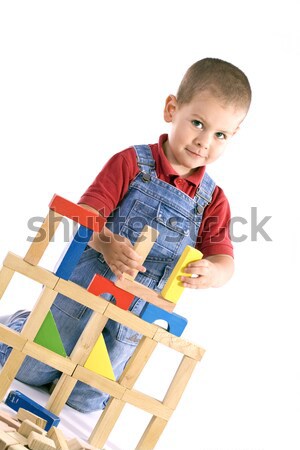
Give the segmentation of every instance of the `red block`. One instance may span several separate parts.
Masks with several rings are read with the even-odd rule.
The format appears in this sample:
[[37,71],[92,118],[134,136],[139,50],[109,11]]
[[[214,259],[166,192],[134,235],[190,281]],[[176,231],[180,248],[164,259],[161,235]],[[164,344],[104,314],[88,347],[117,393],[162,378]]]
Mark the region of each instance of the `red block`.
[[60,196],[55,194],[52,199],[49,205],[50,209],[77,222],[82,225],[96,232],[100,232],[107,220],[97,214],[67,200]]
[[128,310],[134,298],[134,295],[116,286],[113,282],[98,274],[95,274],[87,290],[92,293],[98,296],[105,293],[108,293],[114,296],[116,300],[116,305],[122,309]]

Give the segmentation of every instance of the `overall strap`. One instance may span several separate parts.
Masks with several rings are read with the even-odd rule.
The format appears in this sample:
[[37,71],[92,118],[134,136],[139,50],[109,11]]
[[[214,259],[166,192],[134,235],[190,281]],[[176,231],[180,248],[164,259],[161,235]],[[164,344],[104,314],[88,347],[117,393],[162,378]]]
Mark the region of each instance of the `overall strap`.
[[197,190],[194,198],[197,203],[197,214],[201,214],[206,206],[211,202],[213,193],[215,189],[216,185],[216,184],[210,176],[209,176],[206,171],[201,182]]
[[137,163],[141,172],[143,173],[143,178],[146,177],[145,181],[149,181],[151,179],[151,175],[157,177],[155,169],[155,161],[153,158],[151,150],[149,146],[147,145],[135,145],[134,148],[136,152],[137,159]]

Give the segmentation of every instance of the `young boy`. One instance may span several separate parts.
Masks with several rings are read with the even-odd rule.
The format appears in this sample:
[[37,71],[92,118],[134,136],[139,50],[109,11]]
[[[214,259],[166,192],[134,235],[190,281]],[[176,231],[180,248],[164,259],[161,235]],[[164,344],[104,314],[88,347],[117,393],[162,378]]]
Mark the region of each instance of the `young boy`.
[[[164,110],[164,120],[171,125],[169,135],[162,135],[157,144],[132,147],[114,155],[108,162],[81,198],[80,203],[88,209],[98,212],[108,218],[107,224],[99,235],[94,234],[71,277],[73,281],[87,288],[95,272],[114,280],[125,273],[132,274],[138,269],[137,281],[160,292],[186,245],[196,246],[204,254],[204,258],[186,267],[187,276],[181,279],[185,287],[196,289],[223,286],[233,274],[233,252],[229,234],[230,211],[228,202],[223,192],[206,173],[206,165],[213,163],[222,155],[230,138],[235,134],[246,115],[251,101],[251,89],[247,78],[243,72],[232,64],[218,59],[206,58],[195,63],[189,68],[180,85],[176,96],[168,95]],[[59,294],[51,309],[67,352],[70,354],[93,311]],[[103,332],[116,377],[119,377],[141,337],[134,331],[113,321],[109,321]],[[109,396],[78,381],[68,401],[69,405],[82,412],[87,412],[104,408]],[[59,375],[56,370],[28,357],[18,373],[18,379],[32,385],[50,384]],[[140,257],[132,248],[145,223],[156,229],[160,232],[144,264],[140,265]],[[5,324],[19,332],[30,312],[21,311],[9,318]],[[142,299],[135,298],[130,308],[133,313],[139,315],[145,303]],[[0,363],[4,363],[10,351],[5,345],[0,344]]]

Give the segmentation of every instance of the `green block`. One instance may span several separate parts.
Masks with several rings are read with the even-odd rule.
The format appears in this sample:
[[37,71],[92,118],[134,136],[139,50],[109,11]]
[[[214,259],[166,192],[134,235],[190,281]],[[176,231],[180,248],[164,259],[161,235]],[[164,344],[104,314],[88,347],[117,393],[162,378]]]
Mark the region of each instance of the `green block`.
[[62,356],[66,357],[67,355],[64,348],[61,338],[51,311],[49,311],[34,340],[34,342]]

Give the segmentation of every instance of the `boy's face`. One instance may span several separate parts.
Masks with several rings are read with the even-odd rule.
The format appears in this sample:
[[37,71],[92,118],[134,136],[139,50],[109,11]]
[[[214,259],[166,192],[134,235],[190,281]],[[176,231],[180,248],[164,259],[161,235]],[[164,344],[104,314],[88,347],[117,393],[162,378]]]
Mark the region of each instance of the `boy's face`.
[[175,97],[171,96],[167,97],[164,113],[164,117],[166,121],[171,123],[171,128],[168,139],[164,145],[164,151],[169,161],[178,174],[182,176],[188,176],[197,168],[211,163],[217,160],[224,151],[229,139],[237,132],[239,125],[245,117],[246,113],[245,109],[239,109],[233,105],[225,105],[216,97],[207,90],[199,93],[189,103],[179,106]]

